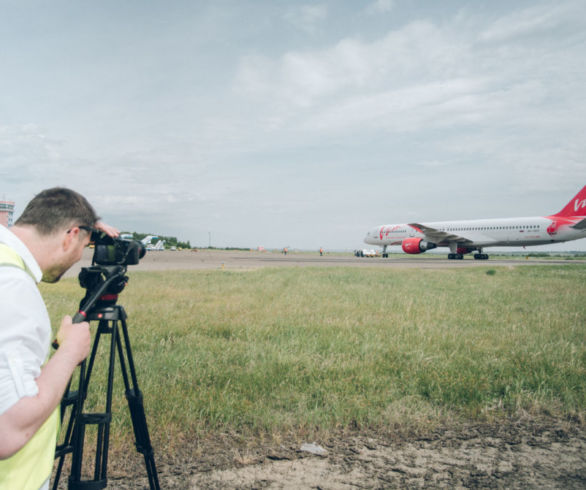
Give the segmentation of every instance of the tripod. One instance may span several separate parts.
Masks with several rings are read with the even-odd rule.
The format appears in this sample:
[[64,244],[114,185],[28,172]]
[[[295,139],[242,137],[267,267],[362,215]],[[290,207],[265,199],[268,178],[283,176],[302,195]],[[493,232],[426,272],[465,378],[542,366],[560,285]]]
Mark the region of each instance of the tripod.
[[[134,432],[136,449],[143,454],[147,471],[150,489],[158,490],[160,487],[145,415],[142,394],[138,386],[126,320],[127,316],[123,306],[115,304],[117,294],[103,295],[113,284],[120,289],[121,278],[125,286],[124,267],[91,267],[80,273],[80,283],[82,274],[98,277],[93,283],[98,283],[97,291],[87,291],[84,306],[74,318],[74,323],[82,321],[85,317],[89,321],[98,321],[98,327],[89,359],[80,364],[79,389],[73,392],[68,388],[61,402],[61,414],[62,424],[66,409],[71,405],[71,411],[63,443],[57,445],[55,458],[59,460],[52,490],[57,490],[66,455],[72,453],[71,471],[68,489],[97,490],[107,487],[107,470],[113,387],[115,358],[117,351]],[[86,399],[100,339],[104,335],[110,335],[107,382],[105,408],[103,413],[83,413],[83,406]],[[82,466],[84,445],[87,426],[96,426],[96,449],[93,475],[92,479],[82,479]]]

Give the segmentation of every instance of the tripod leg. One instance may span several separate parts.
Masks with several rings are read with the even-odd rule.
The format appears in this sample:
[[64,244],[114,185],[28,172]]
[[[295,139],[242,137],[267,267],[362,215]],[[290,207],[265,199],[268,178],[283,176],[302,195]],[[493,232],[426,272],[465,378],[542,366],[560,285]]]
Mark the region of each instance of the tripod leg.
[[79,406],[79,391],[72,392],[70,388],[72,380],[70,380],[66,389],[65,393],[61,402],[60,411],[61,426],[63,426],[64,415],[68,407],[72,406],[70,413],[64,438],[62,444],[58,444],[56,448],[55,458],[59,460],[53,482],[53,490],[57,490],[66,455],[73,451],[72,440],[73,429],[76,418],[77,410]]
[[138,390],[127,390],[126,394],[134,430],[137,451],[143,454],[149,480],[150,489],[159,489],[158,477],[154,459],[154,454],[149,435],[144,409],[142,393]]
[[120,335],[117,339],[117,345],[121,367],[122,374],[126,390],[125,392],[128,403],[135,436],[135,442],[137,451],[143,454],[148,475],[150,488],[156,490],[160,489],[157,471],[154,458],[154,452],[151,443],[144,409],[143,396],[138,386],[131,348],[125,320],[123,319],[121,323],[131,379],[129,379]]
[[[80,375],[80,386],[77,405],[72,412],[75,416],[73,431],[71,439],[72,465],[68,485],[69,490],[85,489],[95,490],[107,487],[107,463],[109,436],[109,428],[111,420],[111,413],[113,378],[113,368],[115,360],[115,351],[114,346],[116,342],[117,326],[116,320],[100,320],[86,375],[85,370],[85,363],[82,363]],[[109,365],[107,381],[107,393],[105,411],[101,413],[83,413],[83,406],[88,393],[89,384],[95,361],[99,340],[102,334],[111,334]],[[97,433],[96,450],[94,464],[94,476],[92,480],[82,478],[82,467],[86,430],[87,425],[96,427]]]
[[57,445],[55,458],[60,460],[59,461],[53,482],[53,490],[57,490],[63,467],[67,454],[72,453],[72,470],[70,478],[79,479],[81,474],[81,461],[83,450],[83,438],[86,431],[81,431],[83,406],[87,395],[87,391],[97,351],[101,333],[98,328],[93,344],[92,351],[89,358],[89,366],[86,372],[86,360],[80,364],[78,387],[78,391],[71,391],[72,380],[69,381],[67,388],[61,402],[61,412],[60,417],[62,426],[67,408],[71,405],[65,436],[62,444]]

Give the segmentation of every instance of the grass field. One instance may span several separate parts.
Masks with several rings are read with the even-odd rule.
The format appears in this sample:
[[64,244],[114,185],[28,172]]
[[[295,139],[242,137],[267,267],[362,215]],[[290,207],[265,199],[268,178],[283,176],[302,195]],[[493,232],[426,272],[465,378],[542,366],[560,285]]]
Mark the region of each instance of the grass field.
[[[569,417],[583,423],[586,404],[586,267],[577,265],[431,270],[385,270],[362,268],[287,268],[240,271],[130,272],[130,282],[118,300],[125,308],[152,440],[172,451],[177,441],[209,436],[219,431],[278,437],[283,434],[326,432],[346,428],[366,428],[378,430],[427,430],[439,424],[461,420],[491,420],[523,414]],[[73,278],[51,286],[41,286],[54,324],[64,315],[75,311],[84,292]],[[131,429],[119,427],[130,423],[120,380],[114,403],[113,446],[131,437]],[[104,402],[103,382],[96,371],[87,407]],[[100,364],[105,364],[106,350],[101,345]]]

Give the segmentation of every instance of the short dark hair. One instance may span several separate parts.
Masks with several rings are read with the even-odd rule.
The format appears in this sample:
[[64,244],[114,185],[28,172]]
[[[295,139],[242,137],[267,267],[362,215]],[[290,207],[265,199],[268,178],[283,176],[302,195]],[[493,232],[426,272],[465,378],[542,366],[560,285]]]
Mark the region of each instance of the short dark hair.
[[81,194],[66,188],[56,187],[39,192],[28,204],[22,214],[15,223],[15,225],[27,225],[34,226],[41,235],[49,235],[63,228],[71,226],[82,226],[93,227],[99,219],[90,203]]

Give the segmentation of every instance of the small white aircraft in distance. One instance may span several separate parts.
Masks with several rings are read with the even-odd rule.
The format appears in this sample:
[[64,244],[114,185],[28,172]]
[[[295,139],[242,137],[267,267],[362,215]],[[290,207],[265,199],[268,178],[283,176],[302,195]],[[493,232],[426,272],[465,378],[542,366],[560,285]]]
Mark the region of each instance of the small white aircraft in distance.
[[[164,245],[165,241],[163,240],[159,240],[159,236],[149,235],[147,236],[141,240],[141,243],[145,246],[146,250],[152,251],[155,250],[164,250]],[[153,245],[153,240],[158,240],[155,245],[154,243]]]
[[488,260],[488,255],[482,252],[484,248],[499,246],[526,246],[541,245],[576,240],[586,237],[586,186],[585,185],[572,200],[558,213],[550,216],[540,217],[472,220],[382,225],[370,230],[363,241],[368,244],[382,246],[382,257],[388,257],[387,247],[393,245],[401,245],[403,252],[410,254],[419,254],[438,247],[449,247],[448,259],[463,259],[463,255],[476,251],[474,258],[480,260]]

